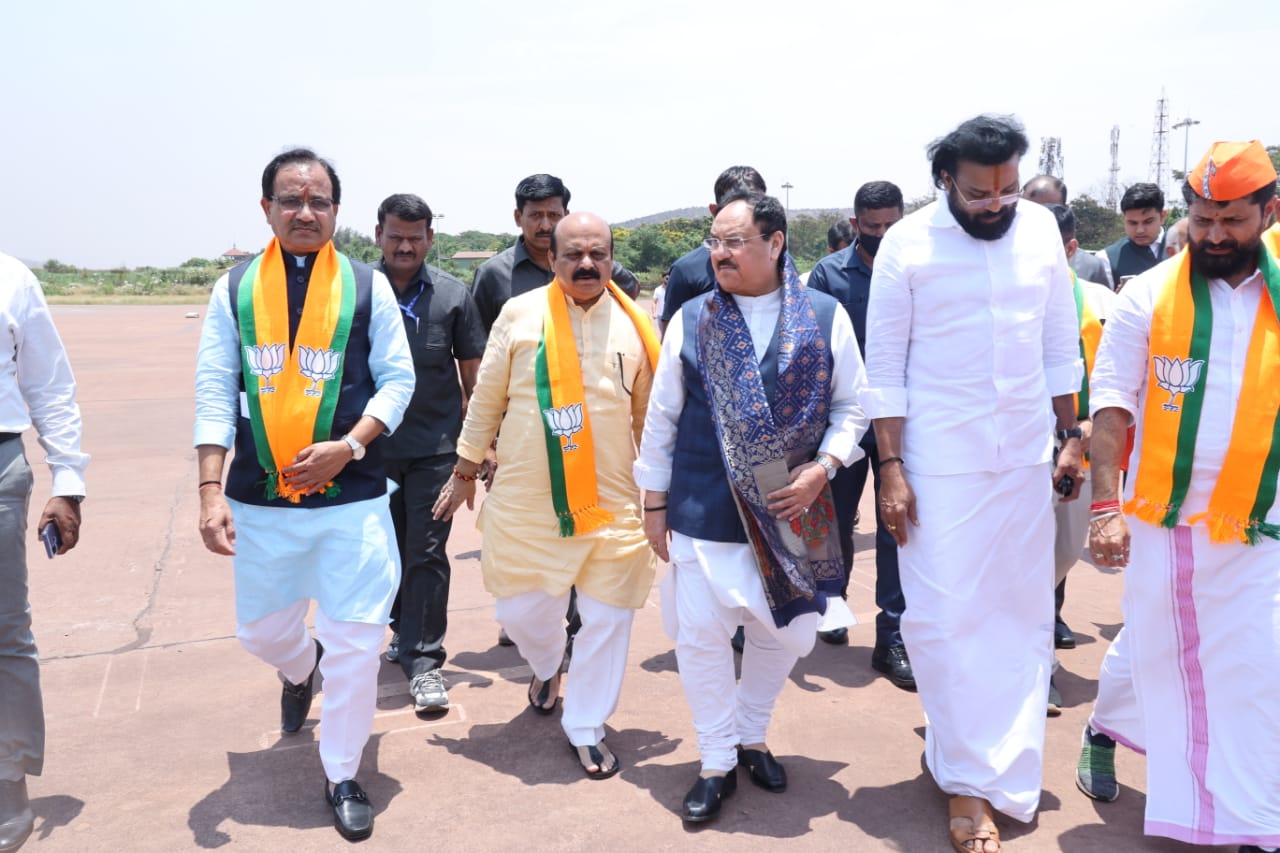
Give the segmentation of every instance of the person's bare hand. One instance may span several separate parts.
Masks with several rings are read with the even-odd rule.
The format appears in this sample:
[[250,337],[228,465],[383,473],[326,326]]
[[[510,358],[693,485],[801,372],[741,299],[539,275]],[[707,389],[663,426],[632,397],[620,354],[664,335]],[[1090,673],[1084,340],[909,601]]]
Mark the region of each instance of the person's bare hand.
[[205,488],[200,490],[201,503],[199,521],[199,531],[205,547],[213,553],[231,556],[235,555],[235,528],[231,511],[221,490],[216,488]]
[[56,553],[60,555],[68,552],[78,544],[81,521],[81,510],[78,502],[70,498],[58,496],[50,498],[43,509],[36,527],[37,538],[47,524],[53,523],[58,531],[62,544]]
[[1090,522],[1089,541],[1090,557],[1096,566],[1122,568],[1126,566],[1129,560],[1130,544],[1130,535],[1124,515],[1118,511],[1101,515]]
[[907,480],[901,463],[895,463],[890,466],[881,466],[881,487],[879,499],[879,507],[880,517],[900,548],[908,543],[908,525],[919,526],[915,495]]
[[790,521],[806,513],[821,492],[827,481],[826,469],[817,463],[812,461],[803,463],[790,471],[789,485],[766,495],[767,508],[777,519]]
[[317,493],[334,479],[352,458],[352,449],[344,440],[318,442],[310,445],[301,450],[290,465],[281,470],[288,484],[308,495]]
[[669,550],[668,545],[670,533],[667,523],[667,513],[665,509],[656,511],[644,511],[643,516],[643,528],[649,543],[658,557],[664,561],[669,561]]
[[459,507],[465,502],[469,510],[474,508],[475,486],[475,479],[463,480],[456,476],[451,476],[446,482],[433,506],[433,518],[438,521],[445,521],[451,519]]

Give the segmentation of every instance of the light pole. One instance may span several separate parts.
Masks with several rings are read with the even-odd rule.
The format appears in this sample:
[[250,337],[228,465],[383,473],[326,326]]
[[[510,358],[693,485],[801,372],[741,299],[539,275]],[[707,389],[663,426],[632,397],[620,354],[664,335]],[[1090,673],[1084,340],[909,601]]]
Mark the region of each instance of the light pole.
[[1187,178],[1189,137],[1189,128],[1202,122],[1188,117],[1172,125],[1172,129],[1184,128],[1184,163],[1183,176],[1184,182]]
[[789,213],[789,196],[790,190],[794,188],[791,183],[787,182],[780,186],[785,190],[785,201],[786,217],[789,222],[790,218]]
[[[434,241],[435,245],[437,260],[436,268],[441,268],[441,251],[438,239]],[[445,217],[445,215],[440,213],[433,213],[432,219],[434,224]]]

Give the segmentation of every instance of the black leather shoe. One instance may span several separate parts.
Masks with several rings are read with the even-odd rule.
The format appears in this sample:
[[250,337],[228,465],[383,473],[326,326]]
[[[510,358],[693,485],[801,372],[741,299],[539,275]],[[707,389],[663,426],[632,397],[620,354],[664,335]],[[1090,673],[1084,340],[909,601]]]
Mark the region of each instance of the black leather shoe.
[[682,818],[688,822],[701,822],[709,820],[719,813],[722,800],[733,794],[736,790],[737,767],[725,775],[706,778],[700,776],[684,798]]
[[1054,628],[1054,639],[1055,647],[1059,649],[1073,649],[1077,646],[1074,634],[1067,624],[1060,620],[1056,620]]
[[340,782],[330,790],[327,780],[325,786],[326,798],[333,810],[336,830],[345,838],[353,841],[367,838],[372,834],[373,820],[373,809],[360,785],[354,779]]
[[885,647],[877,647],[873,652],[871,663],[873,669],[886,675],[894,685],[904,690],[913,691],[917,688],[910,662],[905,647],[900,645]]
[[787,780],[785,769],[774,757],[771,752],[747,749],[740,746],[738,750],[739,764],[748,767],[751,781],[759,787],[774,793],[780,793],[786,790]]
[[846,627],[841,627],[827,631],[818,631],[816,636],[824,642],[834,645],[848,645],[848,631]]
[[10,853],[19,849],[25,842],[33,830],[34,818],[29,802],[25,778],[15,781],[0,780],[0,853]]
[[292,684],[281,676],[283,684],[281,699],[281,729],[283,733],[290,734],[298,732],[305,723],[313,700],[315,680],[320,659],[323,654],[323,646],[316,640],[316,664],[306,681],[301,684]]

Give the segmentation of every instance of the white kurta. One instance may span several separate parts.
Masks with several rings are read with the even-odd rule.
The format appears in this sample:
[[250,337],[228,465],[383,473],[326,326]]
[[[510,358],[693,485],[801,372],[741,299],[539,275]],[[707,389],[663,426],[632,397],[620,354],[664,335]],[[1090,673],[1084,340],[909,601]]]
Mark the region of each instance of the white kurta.
[[901,626],[928,721],[926,760],[944,792],[981,797],[1016,820],[1031,821],[1039,804],[1044,725],[1052,640],[1053,536],[1049,484],[1053,426],[1051,397],[1075,393],[1080,388],[1079,328],[1070,273],[1053,215],[1036,204],[1020,205],[1008,234],[996,241],[976,240],[964,231],[943,201],[908,216],[888,232],[875,261],[868,309],[867,352],[868,388],[861,397],[872,419],[905,417],[902,448],[907,479],[915,491],[920,527],[912,527],[898,558],[906,607]]
[[[853,624],[855,620],[842,598],[828,597],[826,614],[807,613],[794,619],[785,628],[774,625],[754,554],[747,544],[698,540],[676,533],[670,544],[671,568],[662,584],[663,619],[668,634],[675,640],[681,679],[693,716],[704,771],[729,771],[737,765],[736,745],[765,742],[773,707],[797,658],[811,651],[817,630]],[[669,489],[677,426],[687,396],[680,353],[684,342],[683,313],[677,313],[668,326],[650,400],[640,454],[634,467],[636,480],[645,490],[663,492]],[[819,448],[847,465],[864,455],[857,444],[868,425],[856,398],[865,381],[862,362],[847,312],[835,310],[830,343],[833,361],[832,398],[827,429]],[[750,330],[757,361],[763,357],[779,325],[782,290],[758,297],[734,297]],[[735,679],[733,656],[728,640],[738,624],[745,627],[741,680]]]
[[[1102,731],[1148,751],[1146,832],[1197,844],[1280,845],[1280,656],[1280,543],[1266,538],[1256,546],[1210,543],[1203,526],[1165,529],[1130,518],[1131,562],[1126,572],[1124,648],[1113,648],[1105,660],[1095,717]],[[1208,281],[1213,324],[1203,404],[1183,518],[1206,509],[1227,449],[1243,381],[1243,367],[1257,311],[1271,308],[1261,297],[1264,283],[1259,273],[1233,289],[1222,280]],[[1150,360],[1149,335],[1155,301],[1168,270],[1163,264],[1131,281],[1118,297],[1102,340],[1091,392],[1091,411],[1117,406],[1138,417],[1144,413]],[[1126,496],[1130,498],[1141,471],[1144,424],[1138,421]],[[1132,704],[1126,701],[1125,669],[1132,671]],[[1266,521],[1280,522],[1280,508],[1273,506]]]

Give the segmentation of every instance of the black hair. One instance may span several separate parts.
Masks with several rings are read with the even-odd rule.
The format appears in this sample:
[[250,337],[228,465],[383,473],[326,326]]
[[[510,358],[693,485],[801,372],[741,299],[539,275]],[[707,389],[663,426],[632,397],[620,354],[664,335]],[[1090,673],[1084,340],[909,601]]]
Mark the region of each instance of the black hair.
[[736,191],[752,192],[763,194],[767,192],[767,187],[763,178],[757,170],[749,166],[731,166],[723,171],[716,180],[713,190],[715,201],[718,208],[728,203],[727,198],[730,194]]
[[827,244],[829,249],[834,252],[840,248],[842,244],[848,245],[853,242],[855,235],[852,225],[846,217],[838,220],[829,227],[827,234]]
[[1153,209],[1159,212],[1164,212],[1165,200],[1164,195],[1160,188],[1154,183],[1136,183],[1125,190],[1120,203],[1120,209],[1122,213],[1132,210]]
[[1054,216],[1057,222],[1060,234],[1064,242],[1074,239],[1076,231],[1076,218],[1071,208],[1063,204],[1052,203],[1044,205]]
[[904,200],[900,189],[893,183],[886,181],[872,181],[862,185],[856,192],[854,200],[854,217],[861,216],[864,210],[894,208],[901,212],[904,208]]
[[1030,146],[1022,125],[1013,115],[981,115],[966,121],[950,133],[930,143],[926,150],[927,157],[931,160],[933,181],[937,188],[943,189],[943,171],[954,177],[959,161],[964,160],[987,166],[997,166],[1013,158],[1024,156]]
[[275,195],[274,183],[279,170],[285,166],[300,163],[320,163],[326,171],[332,186],[332,201],[338,205],[341,200],[341,185],[334,166],[327,160],[320,157],[312,150],[305,148],[293,148],[276,155],[267,165],[262,174],[262,198],[273,199]]
[[419,196],[412,194],[395,194],[386,198],[380,205],[377,212],[377,221],[379,226],[385,225],[385,218],[389,215],[406,222],[417,222],[425,220],[427,229],[431,227],[433,216],[432,212],[427,203]]
[[784,235],[783,251],[777,259],[777,269],[780,279],[784,274],[786,250],[787,222],[786,209],[778,198],[740,188],[729,192],[720,208],[740,200],[744,202],[752,209],[752,221],[760,230],[762,236],[768,236],[780,231]]
[[552,198],[560,198],[564,207],[568,210],[570,199],[570,191],[558,177],[548,174],[540,173],[527,177],[518,183],[515,193],[516,209],[522,211],[525,205],[529,202],[541,201]]
[[[1271,182],[1244,197],[1260,207],[1265,207],[1277,193],[1276,182]],[[1188,208],[1193,200],[1209,201],[1195,192],[1188,180],[1182,187],[1182,195]],[[1222,201],[1214,200],[1220,207],[1225,206],[1236,199]]]

